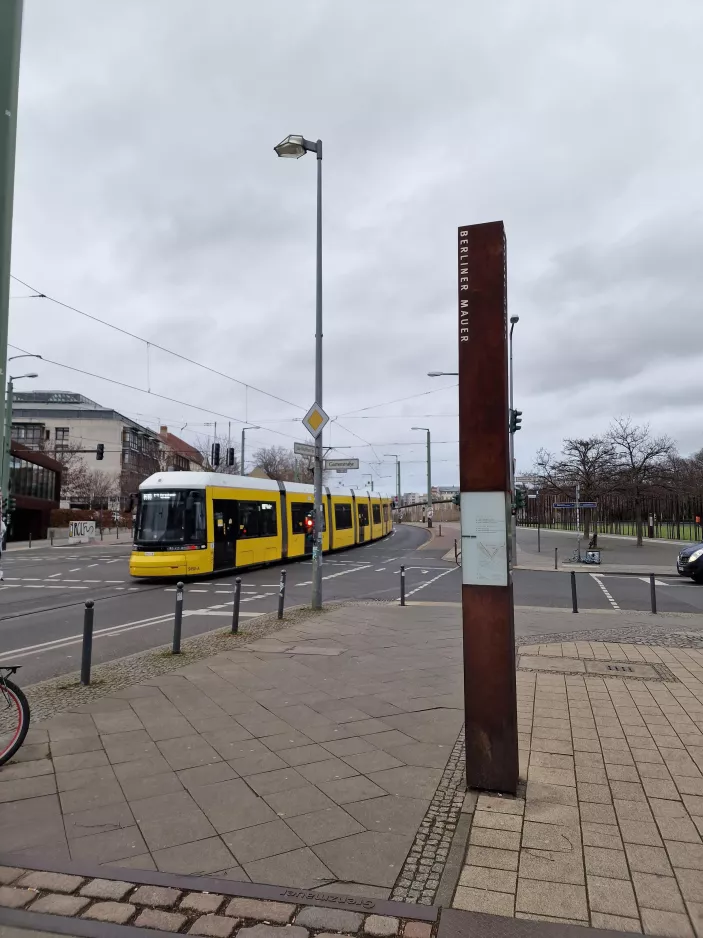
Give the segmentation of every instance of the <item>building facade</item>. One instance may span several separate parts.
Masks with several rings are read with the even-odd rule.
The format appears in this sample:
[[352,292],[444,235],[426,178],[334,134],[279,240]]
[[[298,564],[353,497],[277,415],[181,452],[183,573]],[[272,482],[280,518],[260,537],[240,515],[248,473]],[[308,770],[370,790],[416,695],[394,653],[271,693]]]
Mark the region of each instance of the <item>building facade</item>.
[[186,471],[202,471],[204,467],[204,457],[196,448],[169,431],[167,426],[161,426],[160,431],[157,435],[159,441],[161,462],[160,470]]
[[[119,499],[121,508],[126,508],[143,480],[160,469],[160,441],[154,432],[112,409],[105,407],[77,393],[57,391],[16,392],[13,402],[12,423],[12,440],[29,449],[49,455],[64,466],[63,495],[64,507],[107,507],[111,499]],[[98,445],[103,446],[103,459],[97,459]]]
[[15,510],[7,517],[8,523],[7,540],[15,540],[42,539],[47,537],[51,511],[60,506],[62,464],[44,452],[33,450],[13,440],[11,444],[11,452],[9,478],[9,494],[15,499]]

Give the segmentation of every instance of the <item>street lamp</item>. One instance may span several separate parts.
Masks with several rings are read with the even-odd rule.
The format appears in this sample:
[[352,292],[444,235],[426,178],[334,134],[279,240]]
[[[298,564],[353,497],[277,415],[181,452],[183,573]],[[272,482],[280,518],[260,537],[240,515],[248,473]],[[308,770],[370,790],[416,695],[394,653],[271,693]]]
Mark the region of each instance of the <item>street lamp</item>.
[[[13,385],[14,381],[26,379],[34,379],[39,377],[38,373],[28,373],[20,376],[10,376],[8,381],[6,402],[4,436],[0,477],[0,495],[4,508],[9,492],[9,470],[11,454],[11,435],[13,400]],[[14,357],[42,357],[30,355],[13,356]]]
[[421,431],[425,431],[427,435],[426,448],[427,446],[427,521],[428,527],[432,527],[432,519],[431,515],[432,511],[431,474],[431,437],[430,428],[412,427],[411,430]]
[[519,316],[510,316],[509,345],[509,410],[508,421],[509,427],[510,491],[512,508],[511,513],[511,566],[515,567],[517,551],[516,521],[515,500],[515,469],[513,415],[514,410],[513,401],[513,331],[515,326],[519,321]]
[[[317,158],[316,261],[316,342],[315,365],[315,403],[321,410],[323,401],[322,382],[322,140],[310,141],[300,135],[290,135],[273,148],[279,157],[299,159],[308,151],[315,153]],[[315,534],[313,547],[312,596],[312,609],[322,609],[322,551],[324,518],[322,500],[322,471],[323,465],[322,430],[315,439],[314,480]]]
[[453,376],[458,376],[458,371],[457,373],[451,372],[430,372],[426,375],[430,377]]
[[258,426],[246,426],[242,428],[241,441],[241,458],[240,473],[243,477],[245,474],[245,434],[246,430],[253,429],[262,429]]
[[401,474],[399,458],[398,454],[383,454],[386,456],[395,458],[396,462],[396,487],[398,508],[400,508],[401,498]]

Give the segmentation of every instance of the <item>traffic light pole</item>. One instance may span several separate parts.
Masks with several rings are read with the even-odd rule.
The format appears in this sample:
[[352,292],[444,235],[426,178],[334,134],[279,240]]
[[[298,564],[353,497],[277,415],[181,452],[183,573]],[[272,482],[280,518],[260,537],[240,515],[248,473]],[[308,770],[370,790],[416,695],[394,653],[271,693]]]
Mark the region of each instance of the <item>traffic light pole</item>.
[[[0,389],[5,385],[7,353],[13,205],[20,48],[23,0],[4,0],[0,5]],[[2,499],[7,499],[7,475],[9,467],[10,433],[7,428],[11,426],[11,401],[6,398],[2,400],[3,411],[0,423],[4,430],[2,454]]]
[[11,378],[7,385],[7,392],[5,400],[5,413],[4,417],[2,459],[0,481],[0,486],[2,494],[3,508],[3,514],[7,514],[5,506],[9,497],[9,470],[11,455],[11,434],[13,399],[13,383]]
[[516,508],[514,439],[515,435],[514,416],[514,405],[513,392],[514,388],[513,371],[513,331],[515,323],[511,322],[509,334],[509,445],[511,509],[511,536],[510,565],[514,569],[517,559],[517,513]]

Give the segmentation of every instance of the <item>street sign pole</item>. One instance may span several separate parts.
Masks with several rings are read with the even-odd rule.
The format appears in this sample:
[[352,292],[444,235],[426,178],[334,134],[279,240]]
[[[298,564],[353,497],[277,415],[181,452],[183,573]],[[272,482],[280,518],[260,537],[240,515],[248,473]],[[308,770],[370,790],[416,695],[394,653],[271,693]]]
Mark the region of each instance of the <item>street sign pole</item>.
[[3,433],[2,458],[3,468],[2,493],[8,499],[9,457],[4,454],[10,450],[12,414],[11,390],[5,398],[8,332],[12,229],[19,74],[21,29],[23,9],[23,0],[1,0],[0,5],[0,400],[2,404],[0,423]]
[[517,696],[512,575],[509,564],[509,527],[511,515],[508,411],[507,298],[505,236],[503,222],[464,226],[458,230],[459,445],[461,506],[463,647],[467,786],[475,788],[515,794],[518,782]]

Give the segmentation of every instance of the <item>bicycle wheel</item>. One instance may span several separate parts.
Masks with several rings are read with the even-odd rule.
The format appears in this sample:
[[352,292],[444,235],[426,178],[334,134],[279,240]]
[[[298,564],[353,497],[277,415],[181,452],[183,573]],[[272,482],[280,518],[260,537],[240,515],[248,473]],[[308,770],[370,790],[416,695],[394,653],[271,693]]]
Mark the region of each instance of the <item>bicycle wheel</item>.
[[30,721],[30,710],[28,702],[22,690],[9,679],[1,679],[0,684],[0,766],[8,761],[17,751],[21,746],[28,732]]

